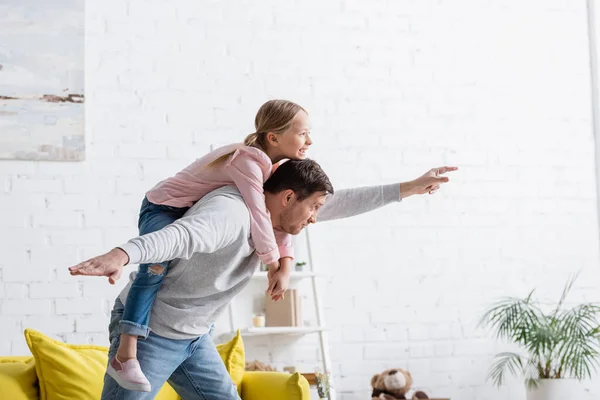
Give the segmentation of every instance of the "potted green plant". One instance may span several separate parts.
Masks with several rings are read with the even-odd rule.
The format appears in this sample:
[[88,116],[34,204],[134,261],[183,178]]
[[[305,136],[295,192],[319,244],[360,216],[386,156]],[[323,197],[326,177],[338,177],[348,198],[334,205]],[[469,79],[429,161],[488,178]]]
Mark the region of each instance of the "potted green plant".
[[305,265],[308,263],[304,262],[296,262],[295,267],[295,271],[299,272],[303,272]]
[[330,398],[330,377],[328,372],[322,372],[318,368],[315,373],[315,377],[318,394],[320,400],[326,400]]
[[533,297],[534,291],[524,298],[505,298],[485,311],[480,324],[493,329],[497,338],[509,341],[519,346],[520,352],[504,352],[496,355],[488,376],[496,386],[502,385],[508,374],[516,375],[520,374],[525,380],[528,400],[551,400],[574,399],[583,394],[581,380],[590,378],[597,367],[600,347],[600,326],[598,322],[600,307],[593,303],[580,304],[570,308],[564,308],[565,300],[577,277],[568,280],[556,307],[546,307]]

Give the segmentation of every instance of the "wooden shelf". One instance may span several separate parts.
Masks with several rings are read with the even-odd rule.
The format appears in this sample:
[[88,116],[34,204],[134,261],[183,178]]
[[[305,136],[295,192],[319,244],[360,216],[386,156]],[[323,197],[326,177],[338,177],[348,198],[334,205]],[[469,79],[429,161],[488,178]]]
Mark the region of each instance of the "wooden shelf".
[[300,335],[313,333],[318,332],[325,330],[323,327],[250,327],[246,328],[240,329],[242,336],[254,336],[273,335],[277,334],[292,335]]
[[312,372],[307,372],[309,373],[301,373],[307,380],[310,386],[311,385],[316,385],[316,373]]

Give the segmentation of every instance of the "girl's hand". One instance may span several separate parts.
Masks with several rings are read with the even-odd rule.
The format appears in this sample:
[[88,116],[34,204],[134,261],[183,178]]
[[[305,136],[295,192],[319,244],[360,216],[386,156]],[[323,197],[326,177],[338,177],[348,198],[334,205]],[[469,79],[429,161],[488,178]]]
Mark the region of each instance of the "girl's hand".
[[273,262],[275,263],[267,264],[267,275],[269,284],[269,288],[271,286],[270,283],[274,274],[278,271],[280,266],[279,263],[280,262]]
[[275,272],[269,281],[269,287],[267,291],[271,296],[271,300],[278,301],[284,298],[284,292],[289,288],[290,273],[288,270],[281,268],[276,272]]
[[279,268],[270,268],[268,273],[269,283],[267,293],[271,295],[272,300],[277,301],[284,298],[284,292],[288,289],[292,266],[292,258],[288,257],[285,257],[280,259],[278,264]]

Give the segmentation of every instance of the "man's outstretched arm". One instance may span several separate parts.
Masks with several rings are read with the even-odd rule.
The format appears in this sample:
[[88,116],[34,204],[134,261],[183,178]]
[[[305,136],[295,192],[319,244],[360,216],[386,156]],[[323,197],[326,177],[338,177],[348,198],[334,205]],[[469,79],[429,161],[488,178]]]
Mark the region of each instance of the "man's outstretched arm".
[[337,190],[334,195],[329,195],[323,207],[319,210],[318,217],[318,221],[325,221],[350,217],[374,210],[394,202],[398,202],[407,197],[418,194],[423,194],[427,193],[432,194],[438,190],[442,184],[448,182],[449,178],[442,175],[448,172],[456,171],[458,167],[440,167],[432,169],[420,177],[414,180],[397,184],[374,186],[340,190]]
[[195,253],[212,253],[230,244],[237,238],[244,223],[249,223],[248,213],[244,203],[222,196],[215,196],[203,203],[200,208],[158,231],[131,239],[125,244],[113,249],[105,254],[85,261],[68,269],[72,275],[107,276],[112,285],[121,276],[122,267],[128,264],[149,263],[167,261],[178,258],[189,259]]

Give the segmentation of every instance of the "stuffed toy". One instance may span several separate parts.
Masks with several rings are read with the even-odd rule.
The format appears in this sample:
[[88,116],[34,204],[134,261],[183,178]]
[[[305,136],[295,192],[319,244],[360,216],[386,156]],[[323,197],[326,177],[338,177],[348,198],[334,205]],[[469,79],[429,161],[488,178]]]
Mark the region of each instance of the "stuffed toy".
[[[372,400],[386,400],[407,399],[406,395],[411,388],[413,381],[409,372],[399,368],[394,369],[389,369],[384,371],[380,374],[374,375],[371,381],[371,385],[373,389],[372,396]],[[425,399],[430,399],[423,391],[418,391],[412,394],[412,400]]]
[[245,371],[276,371],[276,369],[270,365],[265,364],[257,360],[254,361],[245,363]]

